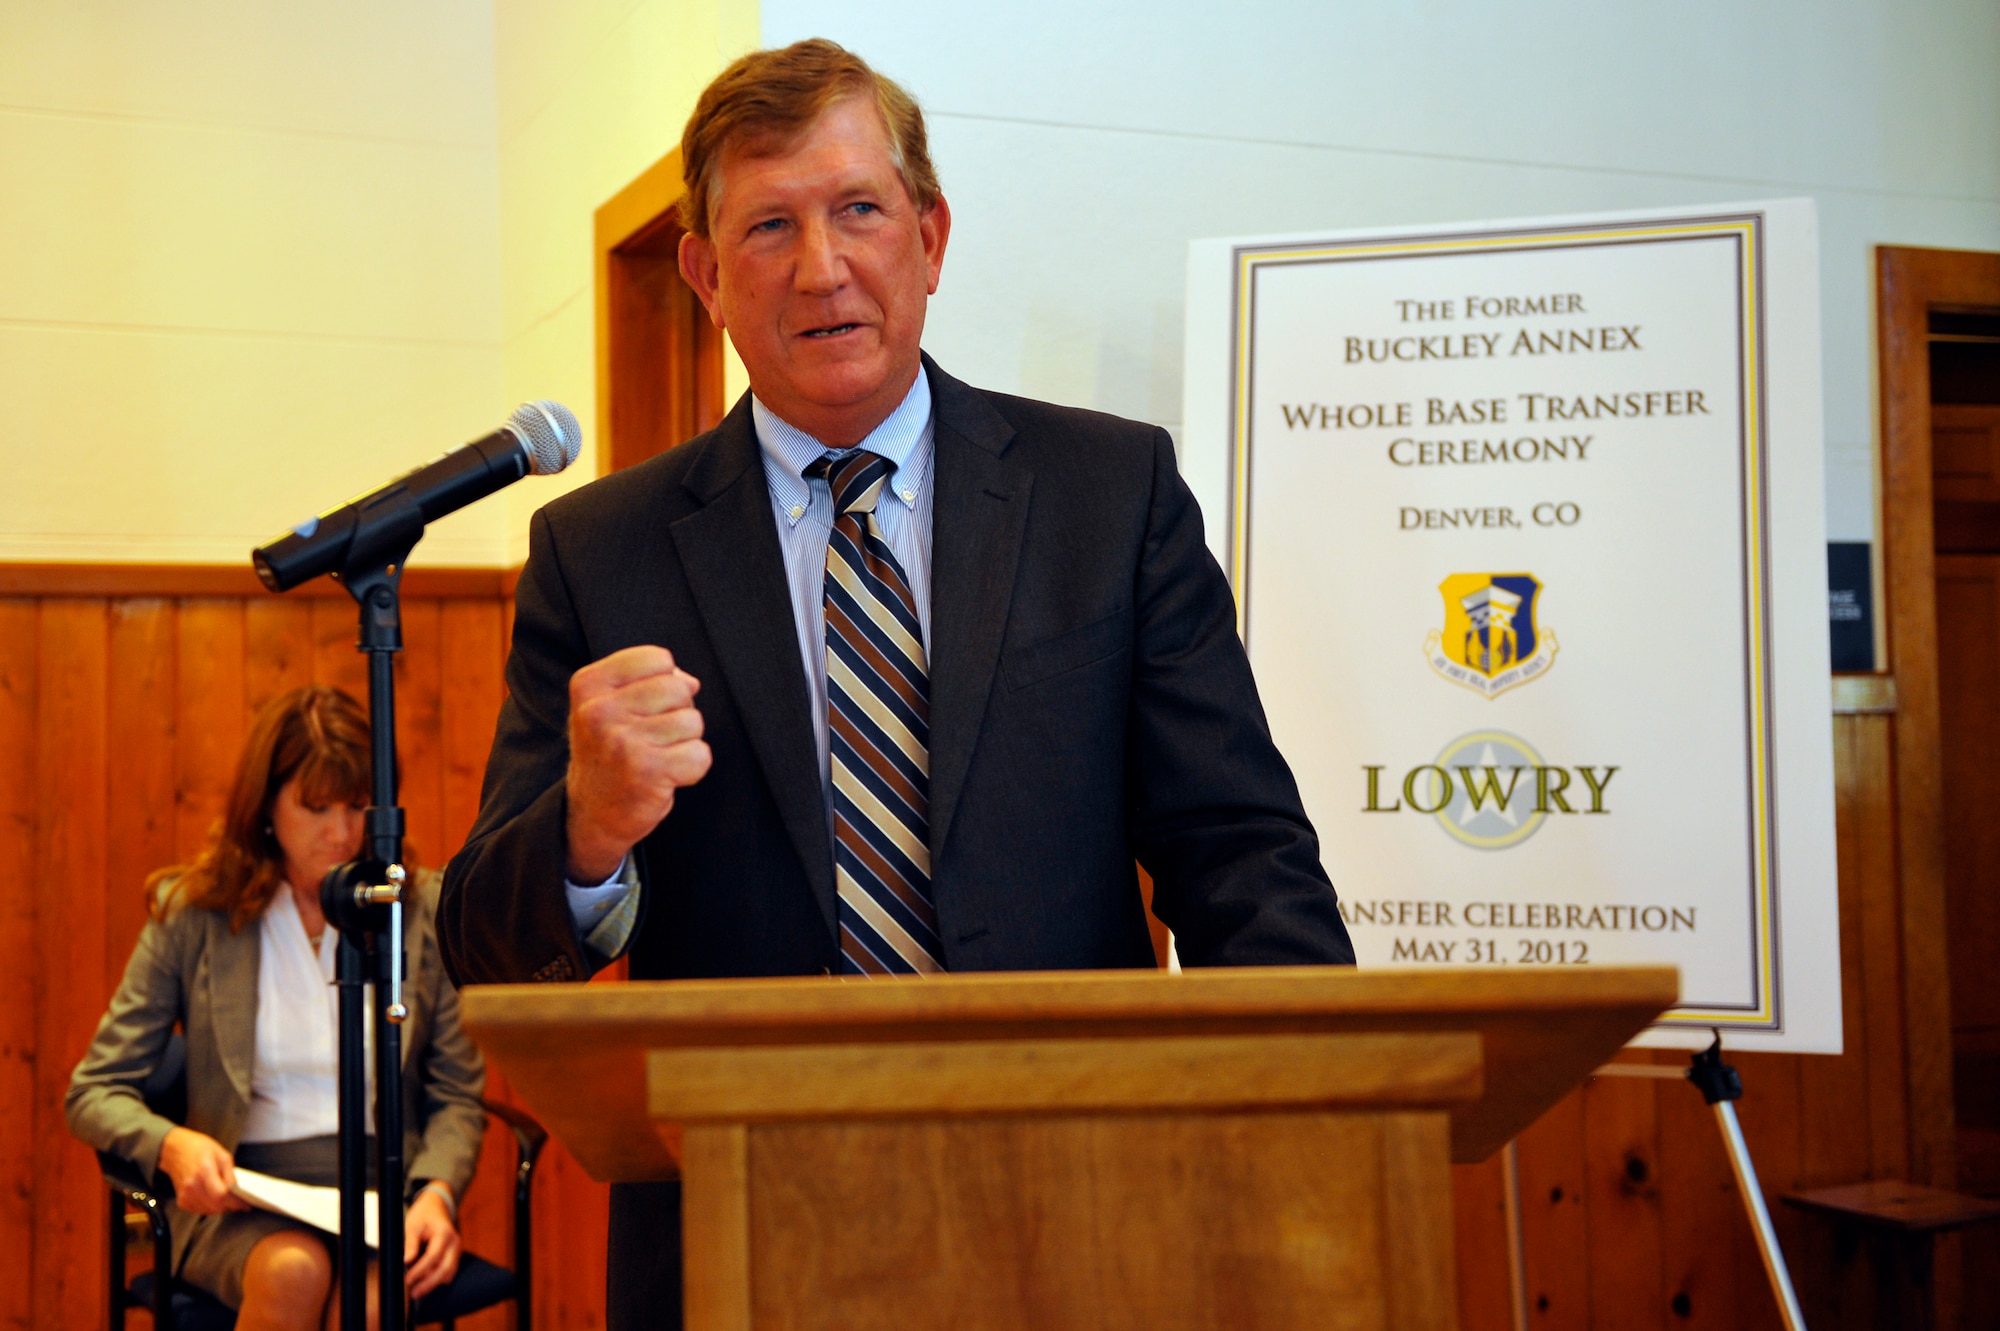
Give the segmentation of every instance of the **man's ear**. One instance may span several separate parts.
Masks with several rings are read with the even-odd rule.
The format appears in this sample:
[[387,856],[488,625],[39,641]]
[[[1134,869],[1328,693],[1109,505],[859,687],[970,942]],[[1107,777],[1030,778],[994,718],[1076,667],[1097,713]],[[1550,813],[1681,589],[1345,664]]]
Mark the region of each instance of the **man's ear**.
[[949,204],[941,194],[932,207],[922,213],[919,220],[920,234],[926,255],[928,271],[927,294],[935,294],[939,284],[943,260],[950,230],[951,218]]
[[713,241],[690,232],[683,235],[678,247],[678,262],[682,276],[701,301],[715,326],[722,329],[725,325],[719,303],[719,262]]

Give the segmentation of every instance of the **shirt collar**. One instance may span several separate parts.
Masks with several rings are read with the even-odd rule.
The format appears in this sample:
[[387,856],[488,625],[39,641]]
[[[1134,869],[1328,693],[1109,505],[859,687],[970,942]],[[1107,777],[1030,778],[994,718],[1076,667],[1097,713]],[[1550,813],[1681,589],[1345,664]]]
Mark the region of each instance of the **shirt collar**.
[[[886,459],[893,468],[888,492],[910,509],[915,507],[917,489],[929,452],[924,446],[931,436],[932,399],[927,374],[920,368],[912,387],[899,406],[857,445]],[[803,476],[804,469],[831,450],[825,444],[780,418],[752,393],[752,413],[770,490],[788,520],[796,525],[811,501],[811,487]]]
[[276,934],[265,933],[264,938],[286,948],[295,946],[299,952],[325,961],[330,955],[330,946],[337,931],[329,927],[324,929],[319,948],[315,951],[297,906],[293,891],[282,879],[266,907],[260,926],[265,929],[276,929]]

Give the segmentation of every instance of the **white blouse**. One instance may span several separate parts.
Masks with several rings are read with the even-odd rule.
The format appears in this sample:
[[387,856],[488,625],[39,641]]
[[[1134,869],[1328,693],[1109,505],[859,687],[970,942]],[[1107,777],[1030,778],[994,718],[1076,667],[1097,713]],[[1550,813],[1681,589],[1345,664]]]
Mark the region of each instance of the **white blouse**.
[[[260,918],[260,957],[250,1105],[240,1140],[244,1142],[278,1142],[338,1133],[338,988],[333,984],[339,933],[328,926],[315,953],[290,888],[282,884]],[[368,1100],[374,1103],[372,1029],[368,1034]]]

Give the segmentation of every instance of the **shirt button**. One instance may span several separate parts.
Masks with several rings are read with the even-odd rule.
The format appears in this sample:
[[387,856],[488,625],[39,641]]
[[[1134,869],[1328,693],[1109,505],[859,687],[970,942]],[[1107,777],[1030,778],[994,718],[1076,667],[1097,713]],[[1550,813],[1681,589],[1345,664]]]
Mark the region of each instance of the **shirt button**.
[[915,497],[915,493],[913,489],[907,488],[901,491],[901,496],[906,503],[914,503]]
[[803,505],[793,505],[789,511],[789,516],[793,519],[797,519],[801,517],[805,510]]

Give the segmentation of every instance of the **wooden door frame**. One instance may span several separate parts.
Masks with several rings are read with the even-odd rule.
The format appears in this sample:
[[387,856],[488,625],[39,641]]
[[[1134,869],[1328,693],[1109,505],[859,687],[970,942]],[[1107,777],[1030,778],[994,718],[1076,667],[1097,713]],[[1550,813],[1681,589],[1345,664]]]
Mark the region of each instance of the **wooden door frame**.
[[[642,334],[620,322],[631,310],[627,294],[643,281],[640,270],[673,266],[671,256],[681,230],[675,213],[684,190],[680,150],[675,147],[595,210],[593,222],[596,336],[598,471],[601,475],[655,452],[660,429],[667,428],[669,446],[715,426],[725,412],[723,334],[693,304],[688,333],[660,327],[647,327]],[[634,392],[619,376],[658,367],[646,365],[648,353],[664,353],[672,360],[660,390]],[[671,278],[691,303],[696,300],[677,276]],[[635,413],[649,417],[643,425],[628,418]],[[622,345],[621,337],[634,338],[636,345]]]
[[2000,307],[2000,254],[1883,246],[1876,251],[1882,498],[1880,516],[1889,668],[1896,681],[1895,768],[1910,1148],[1908,1177],[1931,1186],[1953,1187],[1957,1181],[1943,835],[1943,797],[1933,504],[1928,316],[1935,308]]

